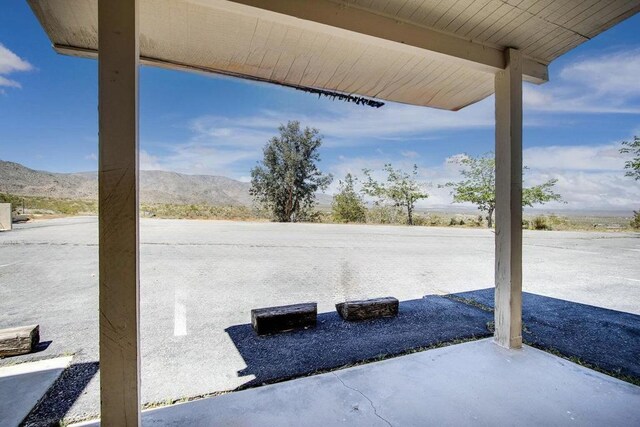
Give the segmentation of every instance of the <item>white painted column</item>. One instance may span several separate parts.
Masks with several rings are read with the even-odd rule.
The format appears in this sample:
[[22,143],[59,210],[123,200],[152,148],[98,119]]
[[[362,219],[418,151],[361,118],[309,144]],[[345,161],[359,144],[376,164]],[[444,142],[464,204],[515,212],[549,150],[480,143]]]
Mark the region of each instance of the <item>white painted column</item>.
[[139,39],[138,0],[100,0],[98,4],[99,62],[99,289],[100,369],[101,399],[101,426],[140,426],[139,276],[138,153],[138,77]]
[[508,48],[505,52],[506,69],[497,73],[495,79],[496,157],[495,268],[495,343],[507,348],[520,348],[522,343],[522,187],[522,57],[519,51]]

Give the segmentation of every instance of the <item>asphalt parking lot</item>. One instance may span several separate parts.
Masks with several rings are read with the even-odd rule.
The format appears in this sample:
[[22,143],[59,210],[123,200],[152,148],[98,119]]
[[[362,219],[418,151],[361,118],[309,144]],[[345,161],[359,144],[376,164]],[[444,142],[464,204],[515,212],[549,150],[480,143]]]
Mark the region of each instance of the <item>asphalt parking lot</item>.
[[[319,312],[331,312],[341,300],[392,295],[403,301],[486,288],[493,286],[494,234],[489,230],[480,229],[353,225],[293,224],[145,219],[141,221],[141,264],[142,393],[144,402],[159,402],[236,388],[257,379],[247,374],[247,365],[227,329],[248,323],[251,308],[311,301],[317,301]],[[61,354],[74,354],[74,363],[87,368],[87,387],[78,391],[67,411],[69,419],[97,412],[99,398],[95,362],[97,358],[97,296],[97,219],[90,216],[36,222],[19,225],[11,232],[0,233],[0,328],[39,322],[46,349],[32,355],[0,360],[0,365]],[[615,233],[526,231],[524,241],[524,290],[531,293],[640,315],[640,233]]]

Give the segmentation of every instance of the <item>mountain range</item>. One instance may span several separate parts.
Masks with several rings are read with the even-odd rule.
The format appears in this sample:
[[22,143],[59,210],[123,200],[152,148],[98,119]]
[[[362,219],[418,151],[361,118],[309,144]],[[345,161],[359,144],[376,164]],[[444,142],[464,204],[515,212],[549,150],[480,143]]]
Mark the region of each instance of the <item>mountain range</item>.
[[[144,203],[191,204],[227,205],[251,205],[252,199],[249,193],[250,184],[222,176],[192,175],[163,171],[152,170],[140,172],[140,200]],[[57,198],[84,199],[97,199],[98,184],[96,172],[66,173],[55,173],[30,169],[18,163],[0,160],[0,192],[26,196],[43,196]]]

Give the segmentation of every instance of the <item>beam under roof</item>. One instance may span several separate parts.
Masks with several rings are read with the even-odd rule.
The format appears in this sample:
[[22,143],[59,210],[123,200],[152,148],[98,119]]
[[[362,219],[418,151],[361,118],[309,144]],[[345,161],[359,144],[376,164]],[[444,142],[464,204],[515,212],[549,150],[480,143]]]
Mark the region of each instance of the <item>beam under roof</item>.
[[[255,13],[271,12],[280,16],[271,16],[272,20],[290,21],[296,18],[305,21],[310,28],[321,25],[356,33],[371,43],[373,37],[383,47],[393,46],[397,48],[397,42],[412,50],[425,50],[441,55],[443,59],[462,62],[464,66],[482,71],[495,73],[506,68],[503,48],[486,44],[422,26],[417,25],[350,5],[326,0],[230,0],[230,2],[221,2],[220,8],[234,9],[230,3],[235,3],[239,6],[249,6],[255,9]],[[548,72],[546,63],[524,56],[522,63],[522,72],[524,80],[538,84],[548,81]],[[250,11],[246,8],[242,8],[244,14]]]

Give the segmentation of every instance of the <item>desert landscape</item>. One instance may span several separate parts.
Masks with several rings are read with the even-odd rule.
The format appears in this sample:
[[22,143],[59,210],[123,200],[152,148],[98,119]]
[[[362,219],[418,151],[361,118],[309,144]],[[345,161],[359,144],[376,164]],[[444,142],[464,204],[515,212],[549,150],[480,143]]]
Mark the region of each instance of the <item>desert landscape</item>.
[[[270,221],[269,214],[255,205],[249,192],[251,184],[222,176],[191,175],[162,171],[141,171],[141,184],[140,197],[142,217],[255,221]],[[0,201],[12,203],[14,210],[35,220],[78,215],[97,215],[97,172],[73,173],[55,173],[34,170],[14,162],[0,160]],[[547,230],[616,231],[631,231],[632,212],[622,211],[582,211],[562,210],[556,212],[538,208],[524,210],[525,228],[536,229],[535,221],[538,217],[538,229]],[[485,226],[479,217],[481,213],[472,208],[450,205],[416,209],[416,225],[480,228]],[[332,196],[328,194],[316,193],[318,217],[315,222],[332,223],[331,210]],[[372,224],[380,223],[375,217],[366,222]]]

